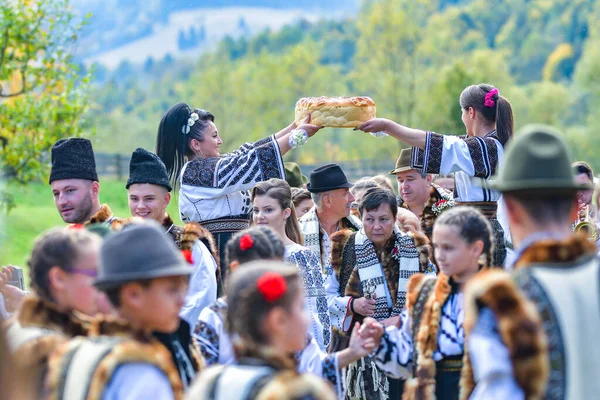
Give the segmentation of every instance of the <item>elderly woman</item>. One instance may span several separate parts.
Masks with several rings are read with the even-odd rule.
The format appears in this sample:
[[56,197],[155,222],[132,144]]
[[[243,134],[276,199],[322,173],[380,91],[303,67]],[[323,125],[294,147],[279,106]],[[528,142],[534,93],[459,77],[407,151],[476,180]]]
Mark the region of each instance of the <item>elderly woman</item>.
[[[373,317],[386,326],[398,324],[399,315],[405,306],[407,284],[411,275],[420,272],[435,272],[429,261],[430,252],[428,239],[419,233],[407,234],[402,232],[396,227],[397,202],[394,194],[386,189],[378,188],[371,188],[366,191],[359,204],[359,211],[364,225],[358,232],[341,231],[332,236],[331,266],[340,284],[340,296],[350,296],[349,310],[353,313],[351,317],[355,321],[360,322],[366,317]],[[399,381],[388,381],[385,375],[378,370],[372,358],[366,357],[349,366],[347,381],[347,394],[349,398],[376,399],[399,398]],[[342,332],[334,328],[330,351],[337,351],[346,347],[350,332]]]

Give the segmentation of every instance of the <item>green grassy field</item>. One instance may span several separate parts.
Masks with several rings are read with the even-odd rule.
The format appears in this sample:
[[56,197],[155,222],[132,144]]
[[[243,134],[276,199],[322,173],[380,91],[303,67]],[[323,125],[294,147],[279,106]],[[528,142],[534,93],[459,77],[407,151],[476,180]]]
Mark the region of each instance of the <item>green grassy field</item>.
[[[16,207],[7,215],[3,216],[1,233],[0,250],[0,265],[14,264],[26,268],[26,260],[32,248],[34,240],[40,233],[52,227],[65,225],[56,209],[49,185],[40,183],[25,186],[9,185],[8,188],[15,197]],[[130,213],[127,202],[127,193],[125,187],[125,182],[113,180],[100,180],[100,201],[109,205],[115,215],[121,217],[129,217]],[[172,197],[168,210],[176,223],[180,223],[176,196]]]

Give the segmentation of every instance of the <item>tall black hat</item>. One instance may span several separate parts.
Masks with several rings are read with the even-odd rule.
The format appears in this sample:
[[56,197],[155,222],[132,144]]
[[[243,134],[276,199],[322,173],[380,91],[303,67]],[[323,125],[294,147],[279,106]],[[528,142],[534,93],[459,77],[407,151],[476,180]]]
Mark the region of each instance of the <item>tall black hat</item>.
[[172,189],[169,179],[168,173],[165,164],[157,155],[142,148],[138,148],[133,152],[130,163],[130,171],[128,180],[126,185],[127,190],[132,184],[144,183],[157,185],[165,187],[170,192]]
[[53,146],[51,152],[51,159],[52,165],[49,180],[49,184],[56,180],[71,179],[82,179],[94,181],[98,181],[94,154],[91,141],[84,138],[59,139]]

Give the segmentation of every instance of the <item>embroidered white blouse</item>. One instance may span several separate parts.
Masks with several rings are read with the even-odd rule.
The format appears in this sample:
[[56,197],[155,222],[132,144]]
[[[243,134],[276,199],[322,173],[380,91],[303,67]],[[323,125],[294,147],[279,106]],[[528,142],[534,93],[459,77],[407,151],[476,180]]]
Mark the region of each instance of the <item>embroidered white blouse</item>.
[[285,246],[285,250],[284,257],[287,264],[295,266],[300,270],[303,281],[305,296],[305,306],[308,311],[311,318],[311,323],[309,327],[309,332],[318,344],[322,351],[325,351],[331,339],[331,325],[328,308],[323,276],[321,270],[321,265],[316,254],[309,249],[295,243]]
[[439,174],[447,174],[454,173],[456,189],[456,202],[479,202],[498,201],[498,207],[497,218],[504,231],[504,238],[507,243],[512,243],[505,207],[500,193],[489,188],[487,182],[496,172],[503,162],[504,154],[504,148],[498,138],[496,131],[492,131],[484,137],[474,137],[443,135],[427,131],[425,149],[413,147],[411,158],[411,166],[426,173]]
[[[401,323],[401,328],[393,326],[387,328],[380,346],[376,351],[376,361],[381,370],[393,377],[407,378],[411,376],[411,368],[413,360],[413,342],[410,327],[411,323],[407,308],[400,315]],[[448,356],[462,355],[464,351],[464,332],[463,328],[464,316],[463,293],[451,293],[442,308],[441,323],[438,338],[438,347],[433,356],[435,362],[439,361]]]
[[[225,328],[223,318],[227,311],[227,304],[225,298],[219,298],[216,303],[202,311],[194,331],[193,335],[198,341],[201,352],[205,359],[207,367],[218,364],[236,364],[235,356],[231,339]],[[298,372],[302,373],[309,372],[322,377],[330,382],[337,391],[340,399],[343,388],[343,375],[339,368],[338,358],[337,354],[328,354],[322,350],[316,340],[309,333],[306,346],[298,356],[299,361]]]
[[182,222],[199,222],[233,216],[247,216],[252,208],[248,191],[252,189],[256,183],[273,178],[285,179],[284,165],[278,144],[274,136],[270,136],[253,143],[246,143],[236,150],[220,157],[198,159],[185,163],[180,176],[179,206]]

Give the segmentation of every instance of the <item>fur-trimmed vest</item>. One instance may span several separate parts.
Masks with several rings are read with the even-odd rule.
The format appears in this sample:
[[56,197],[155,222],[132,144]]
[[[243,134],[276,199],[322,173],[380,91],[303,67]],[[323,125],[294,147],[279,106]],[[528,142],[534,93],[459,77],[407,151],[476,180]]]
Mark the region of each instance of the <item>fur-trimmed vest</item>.
[[172,238],[174,242],[180,250],[187,250],[192,251],[196,240],[200,240],[210,251],[217,265],[216,279],[218,283],[220,280],[220,264],[219,255],[213,235],[199,223],[195,222],[186,223],[183,228],[175,224],[169,214],[167,213],[162,223],[162,225],[168,235]]
[[[432,400],[436,398],[436,363],[433,357],[435,352],[438,348],[438,342],[440,330],[442,309],[452,291],[448,276],[441,273],[436,277],[432,277],[422,274],[413,275],[409,281],[407,299],[408,314],[411,319],[411,332],[413,339],[413,363],[415,363],[413,378],[407,380],[404,388],[403,399],[408,400]],[[424,287],[427,283],[431,288],[426,291]]]
[[155,339],[133,329],[123,320],[107,317],[95,319],[90,328],[88,337],[78,337],[66,343],[55,351],[50,357],[48,374],[46,380],[46,389],[50,400],[100,400],[118,367],[130,363],[143,363],[155,366],[167,377],[173,390],[174,398],[178,400],[183,399],[183,386],[178,372],[174,365],[169,352],[164,346]]
[[[421,229],[421,232],[426,235],[430,241],[432,238],[432,233],[434,224],[438,216],[433,210],[432,206],[441,200],[453,199],[453,194],[437,185],[432,183],[430,187],[430,194],[428,199],[424,206],[423,212],[419,217]],[[406,209],[410,211],[408,206],[401,197],[397,196],[398,206]]]
[[299,399],[332,400],[336,399],[336,395],[326,381],[319,377],[308,373],[300,374],[295,371],[289,370],[279,371],[258,360],[241,360],[239,365],[215,366],[205,371],[192,387],[185,398],[191,400],[201,399],[210,400],[249,399],[264,400],[271,399],[286,400]]
[[[595,245],[584,238],[574,236],[564,241],[548,240],[538,241],[526,249],[515,265],[515,272],[512,276],[499,270],[491,270],[483,273],[468,283],[465,293],[465,329],[467,337],[476,325],[481,307],[486,307],[494,313],[500,336],[509,353],[516,381],[528,399],[584,399],[597,397],[600,392],[600,382],[597,378],[597,373],[600,369],[600,348],[597,344],[597,337],[600,330],[600,263]],[[466,354],[461,386],[461,399],[468,399],[476,384],[468,355]]]
[[90,220],[85,222],[84,225],[89,225],[97,223],[105,223],[110,226],[114,229],[117,229],[123,219],[115,217],[112,212],[110,208],[107,204],[103,204],[100,209],[100,210],[95,213],[90,219]]
[[34,295],[30,295],[23,300],[15,316],[7,321],[7,342],[14,355],[14,360],[23,370],[28,372],[29,376],[38,388],[37,393],[41,393],[43,379],[47,368],[49,355],[57,348],[75,336],[87,334],[87,324],[81,319],[70,313],[64,313],[58,310],[55,305]]

